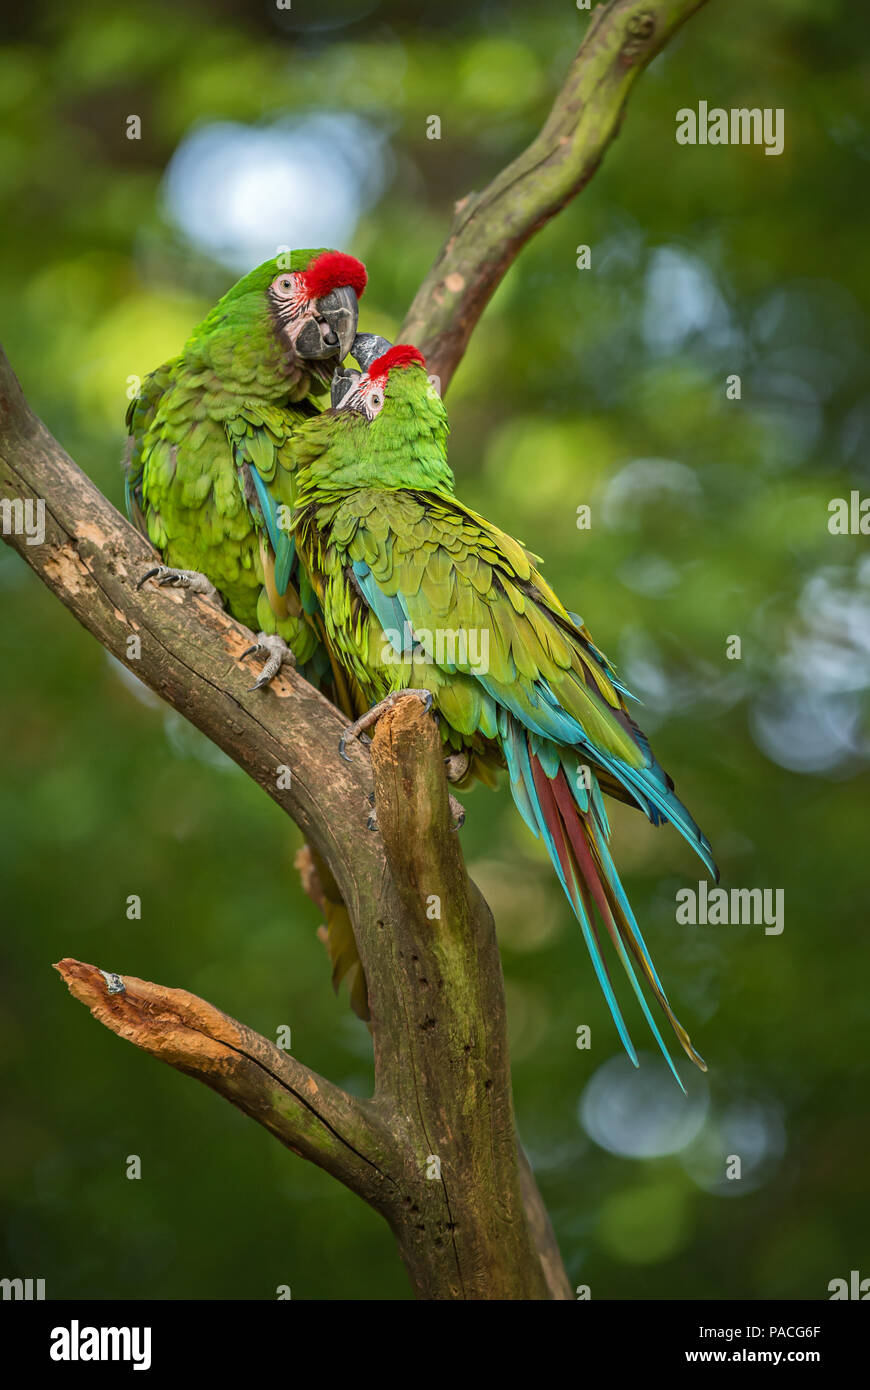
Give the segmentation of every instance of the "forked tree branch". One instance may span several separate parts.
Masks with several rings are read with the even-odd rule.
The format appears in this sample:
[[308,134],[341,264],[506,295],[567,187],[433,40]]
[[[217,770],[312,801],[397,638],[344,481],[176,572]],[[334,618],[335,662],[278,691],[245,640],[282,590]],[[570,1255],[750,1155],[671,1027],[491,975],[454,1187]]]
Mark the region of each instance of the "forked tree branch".
[[[155,555],[145,540],[117,513],[29,410],[14,374],[0,349],[0,498],[45,505],[45,541],[32,546],[23,530],[5,536],[44,582],[103,646],[221,747],[294,819],[329,867],[352,921],[371,1005],[376,1087],[371,1101],[351,1097],[257,1034],[188,992],[125,977],[109,980],[95,967],[66,959],[57,967],[74,995],[109,1029],[218,1091],[292,1149],[327,1170],[381,1212],[392,1228],[418,1297],[460,1299],[568,1299],[571,1292],[543,1202],[515,1133],[501,968],[491,913],[466,873],[458,838],[451,830],[441,746],[435,724],[412,696],[402,701],[378,724],[370,754],[358,746],[351,766],[337,757],[342,716],[296,673],[280,674],[267,692],[250,691],[254,668],[240,660],[251,634],[219,608],[200,597],[136,586]],[[629,89],[642,69],[703,0],[615,0],[597,12],[541,135],[483,193],[464,200],[444,248],[411,307],[401,336],[421,345],[445,389],[487,300],[526,240],[585,185],[616,132]],[[373,788],[380,829],[368,828]]]
[[[117,513],[29,410],[7,361],[0,352],[0,496],[45,501],[45,540],[32,547],[23,533],[7,537],[47,585],[108,650],[219,745],[295,819],[332,871],[352,920],[372,1009],[376,1091],[370,1103],[354,1100],[207,1003],[184,992],[128,978],[123,992],[112,993],[101,971],[72,961],[59,967],[71,989],[107,1027],[203,1081],[369,1201],[389,1221],[419,1297],[464,1299],[568,1297],[567,1282],[537,1187],[527,1179],[521,1188],[510,1086],[501,970],[491,915],[465,874],[458,837],[451,831],[440,737],[415,697],[402,702],[378,725],[370,754],[358,743],[350,766],[337,755],[342,716],[295,672],[281,675],[269,691],[250,691],[255,668],[238,660],[251,635],[212,602],[136,584],[155,559],[146,541]],[[383,834],[368,827],[374,785]],[[319,1091],[315,1109],[303,1103],[313,1085]],[[473,1123],[466,1123],[467,1097],[474,1096]],[[131,657],[127,641],[136,637],[142,648]]]
[[438,376],[445,392],[483,310],[525,243],[587,185],[620,128],[627,98],[639,75],[705,0],[613,0],[597,8],[546,122],[536,139],[480,193],[470,193],[458,202],[450,235],[413,301],[400,332],[400,341],[415,343],[426,356],[429,371]]

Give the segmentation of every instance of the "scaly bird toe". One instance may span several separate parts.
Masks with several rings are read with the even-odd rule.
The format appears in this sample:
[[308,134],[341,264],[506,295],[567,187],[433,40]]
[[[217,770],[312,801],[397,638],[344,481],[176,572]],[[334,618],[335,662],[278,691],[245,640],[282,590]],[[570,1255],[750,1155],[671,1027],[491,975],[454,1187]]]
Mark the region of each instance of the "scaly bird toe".
[[469,755],[465,750],[446,756],[444,760],[447,778],[449,782],[454,783],[461,782],[468,772],[470,761]]
[[339,741],[339,754],[346,763],[351,761],[347,754],[347,744],[360,738],[366,731],[374,726],[383,715],[394,707],[398,700],[406,696],[415,696],[420,699],[424,707],[424,712],[429,713],[433,704],[433,697],[431,691],[411,688],[394,692],[373,706],[357,720],[346,728]]
[[192,570],[175,569],[171,567],[161,565],[152,568],[143,575],[136,585],[140,590],[148,579],[153,578],[160,587],[166,586],[183,589],[200,594],[213,600],[223,608],[223,600],[219,592],[203,573]]
[[258,652],[265,651],[268,655],[259,678],[248,690],[253,691],[267,687],[285,664],[295,667],[296,663],[295,655],[284,640],[279,635],[260,632],[257,636],[257,642],[243,652],[240,660]]

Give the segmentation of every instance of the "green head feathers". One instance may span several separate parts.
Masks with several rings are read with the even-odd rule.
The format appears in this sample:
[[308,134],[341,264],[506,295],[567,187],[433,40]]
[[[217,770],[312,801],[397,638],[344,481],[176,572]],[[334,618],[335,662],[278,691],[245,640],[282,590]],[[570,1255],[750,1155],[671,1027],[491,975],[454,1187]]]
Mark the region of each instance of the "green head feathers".
[[343,253],[322,248],[286,252],[261,264],[236,283],[222,298],[192,334],[184,353],[190,363],[211,366],[231,386],[236,364],[245,380],[259,363],[257,375],[266,395],[279,396],[305,376],[306,388],[312,378],[324,384],[349,351],[358,325],[358,301],[367,283],[364,264]]
[[340,491],[372,486],[394,489],[419,489],[444,492],[453,491],[453,476],[447,461],[448,420],[442,401],[427,375],[423,356],[411,345],[397,345],[370,363],[365,373],[343,371],[333,382],[334,408],[309,425],[308,438],[311,448],[300,468],[300,491],[311,483],[317,489]]

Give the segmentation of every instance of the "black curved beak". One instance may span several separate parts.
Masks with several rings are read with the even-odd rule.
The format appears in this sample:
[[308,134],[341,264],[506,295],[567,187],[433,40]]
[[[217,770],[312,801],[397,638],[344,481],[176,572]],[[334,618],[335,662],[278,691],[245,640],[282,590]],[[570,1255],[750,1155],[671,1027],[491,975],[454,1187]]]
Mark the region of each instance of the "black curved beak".
[[361,378],[362,374],[354,369],[339,367],[333,374],[330,390],[331,404],[334,409],[340,409],[343,402],[351,392],[355,390]]
[[341,287],[316,301],[314,314],[301,330],[296,339],[295,346],[297,355],[308,360],[320,360],[336,356],[340,362],[348,353],[355,337],[358,321],[358,300],[355,291],[349,287]]

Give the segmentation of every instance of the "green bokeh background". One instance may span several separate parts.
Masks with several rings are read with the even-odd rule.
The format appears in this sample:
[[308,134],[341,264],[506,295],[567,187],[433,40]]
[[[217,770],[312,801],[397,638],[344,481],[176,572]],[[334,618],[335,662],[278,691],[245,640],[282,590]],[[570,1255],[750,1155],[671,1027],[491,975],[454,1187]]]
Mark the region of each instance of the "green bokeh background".
[[[589,188],[528,246],[494,297],[450,390],[451,457],[462,497],[546,557],[548,577],[643,696],[656,751],[716,847],[725,884],[785,890],[785,931],[676,924],[674,892],[699,880],[699,866],[673,830],[654,830],[620,806],[613,815],[615,855],[673,1003],[711,1067],[690,1105],[708,1107],[704,1128],[680,1151],[648,1159],[599,1147],[580,1119],[581,1099],[630,1135],[673,1103],[663,1064],[648,1055],[633,1086],[574,923],[544,857],[502,791],[469,796],[465,856],[495,908],[506,970],[517,1115],[572,1276],[597,1298],[825,1298],[830,1279],[870,1269],[868,1230],[868,725],[870,574],[867,537],[829,534],[827,502],[869,483],[868,275],[870,11],[841,0],[710,3],[639,82],[619,138]],[[316,916],[292,866],[300,835],[248,780],[170,710],[139,692],[5,546],[0,554],[3,743],[0,830],[3,918],[0,998],[2,1274],[46,1278],[48,1297],[271,1298],[283,1283],[300,1299],[406,1299],[411,1293],[386,1226],[355,1198],[210,1093],[111,1037],[71,1000],[49,965],[66,954],[199,993],[268,1036],[288,1024],[301,1059],[361,1095],[372,1085],[368,1033],[332,994]],[[1,335],[34,409],[119,506],[126,383],[177,351],[193,323],[236,276],[177,228],[163,194],[166,165],[195,127],[225,120],[251,127],[320,110],[353,113],[385,140],[384,185],[346,240],[370,267],[362,326],[392,336],[448,229],[453,201],[483,184],[530,140],[543,119],[589,18],[569,3],[386,3],[352,0],[120,6],[33,6],[10,18],[0,60]],[[786,149],[677,146],[675,111],[698,104],[784,108]],[[742,1181],[722,1181],[736,1143],[746,1162]],[[142,140],[125,139],[128,114],[142,116]],[[125,918],[127,895],[141,895],[142,921]],[[742,400],[726,400],[725,378],[741,375]],[[575,1048],[578,1025],[592,1026],[592,1051]],[[142,1180],[126,1180],[129,1154],[142,1156]],[[430,115],[442,118],[441,141],[425,138]],[[574,265],[581,244],[592,247],[591,270]],[[725,658],[730,635],[742,638],[741,660]],[[580,505],[592,506],[591,529],[576,526]]]

